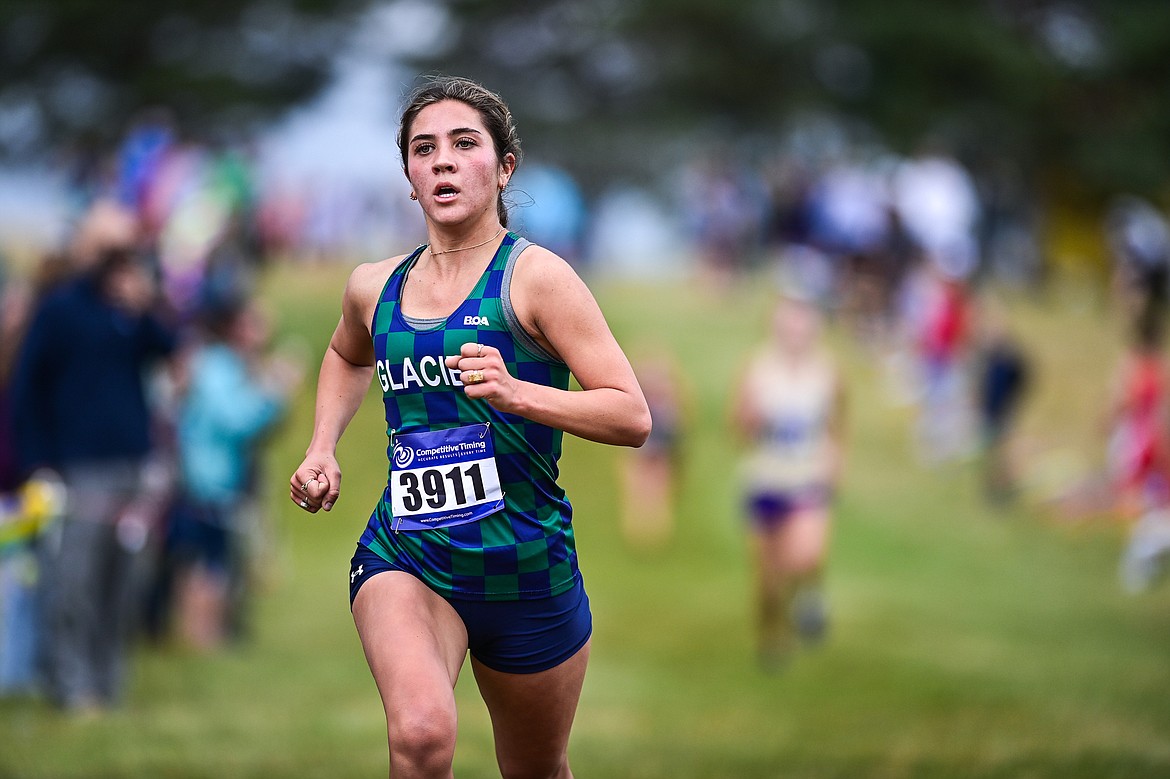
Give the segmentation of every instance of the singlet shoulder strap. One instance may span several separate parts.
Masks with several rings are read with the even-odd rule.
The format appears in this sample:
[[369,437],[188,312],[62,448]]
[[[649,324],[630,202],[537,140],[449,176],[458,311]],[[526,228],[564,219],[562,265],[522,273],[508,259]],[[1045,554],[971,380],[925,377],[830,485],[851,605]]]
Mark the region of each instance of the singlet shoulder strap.
[[548,352],[526,331],[521,323],[512,303],[510,292],[515,266],[522,252],[534,244],[524,238],[509,232],[509,236],[515,236],[515,240],[506,257],[500,258],[504,265],[502,274],[500,274],[498,295],[504,314],[506,325],[516,341],[535,356],[554,364],[563,365],[563,361]]
[[402,259],[391,272],[383,289],[382,301],[396,300],[400,292],[403,280],[406,274],[427,246],[421,243],[416,249]]
[[509,231],[505,235],[481,281],[481,285],[477,285],[477,292],[484,297],[492,298],[501,297],[503,276],[511,260],[522,248],[517,249],[521,244],[528,245],[528,241]]
[[397,307],[397,303],[400,296],[402,284],[407,272],[420,255],[426,245],[420,245],[395,266],[384,284],[373,313],[371,324],[372,332],[379,332],[380,323],[384,326],[388,326],[390,316]]

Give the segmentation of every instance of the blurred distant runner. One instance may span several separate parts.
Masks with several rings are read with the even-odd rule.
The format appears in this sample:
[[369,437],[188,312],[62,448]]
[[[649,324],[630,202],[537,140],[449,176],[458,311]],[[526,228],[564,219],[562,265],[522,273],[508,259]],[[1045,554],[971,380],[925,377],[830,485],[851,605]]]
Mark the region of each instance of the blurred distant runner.
[[826,630],[827,620],[820,579],[828,545],[831,502],[839,477],[842,461],[843,388],[834,362],[820,342],[821,317],[814,305],[797,297],[786,296],[773,311],[771,335],[752,357],[735,397],[734,420],[749,448],[743,467],[746,509],[755,545],[758,593],[758,646],[760,663],[768,670],[782,665],[794,649],[797,636],[808,641],[818,641]]
[[[349,575],[353,616],[387,715],[391,773],[394,777],[451,777],[457,727],[454,685],[467,655],[492,720],[498,764],[503,777],[571,777],[566,749],[588,659],[592,620],[576,558],[570,506],[557,480],[562,431],[603,443],[639,446],[650,433],[650,413],[630,364],[615,340],[590,292],[564,260],[506,230],[507,214],[502,197],[521,154],[511,114],[498,96],[465,79],[439,78],[420,86],[405,106],[398,141],[407,177],[426,220],[429,242],[402,256],[357,267],[348,280],[341,317],[321,366],[313,437],[304,460],[290,479],[290,498],[309,512],[332,509],[339,496],[341,472],[334,450],[375,375],[383,393],[390,444],[389,482],[359,542]],[[569,392],[570,372],[583,389]]]
[[651,435],[642,447],[630,450],[619,460],[621,496],[621,525],[624,538],[631,546],[646,550],[660,548],[671,540],[675,527],[675,507],[682,456],[682,441],[685,433],[684,372],[672,356],[667,344],[658,344],[635,359],[635,369],[654,421]]

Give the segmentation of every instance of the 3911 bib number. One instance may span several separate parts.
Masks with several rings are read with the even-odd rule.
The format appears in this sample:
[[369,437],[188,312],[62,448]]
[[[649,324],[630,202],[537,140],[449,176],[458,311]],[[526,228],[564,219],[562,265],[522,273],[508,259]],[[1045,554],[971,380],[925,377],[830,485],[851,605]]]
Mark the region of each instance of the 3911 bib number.
[[[435,510],[447,507],[450,497],[456,506],[463,506],[473,502],[479,503],[487,499],[479,462],[466,467],[456,465],[445,471],[435,468],[424,469],[420,472],[406,471],[398,473],[399,482],[404,491],[402,499],[403,505],[409,512],[419,512],[426,506]],[[471,501],[467,498],[470,490]],[[446,490],[449,483],[450,493]]]
[[388,490],[395,530],[429,530],[477,521],[504,508],[504,501],[489,424],[483,423],[433,431],[394,434]]

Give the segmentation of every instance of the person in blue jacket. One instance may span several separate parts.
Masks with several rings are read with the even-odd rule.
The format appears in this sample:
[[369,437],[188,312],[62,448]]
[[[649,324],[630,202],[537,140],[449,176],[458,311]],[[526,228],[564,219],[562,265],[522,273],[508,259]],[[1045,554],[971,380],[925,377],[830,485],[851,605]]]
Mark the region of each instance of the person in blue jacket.
[[146,384],[150,369],[176,351],[177,332],[154,312],[158,298],[153,275],[137,252],[126,247],[105,249],[92,268],[46,292],[36,307],[15,365],[11,390],[14,430],[23,472],[54,472],[65,484],[67,505],[64,517],[46,540],[42,557],[43,609],[46,682],[51,699],[66,710],[89,711],[117,704],[124,684],[128,636],[138,609],[136,579],[149,529],[142,510],[147,465],[154,446],[151,413]]

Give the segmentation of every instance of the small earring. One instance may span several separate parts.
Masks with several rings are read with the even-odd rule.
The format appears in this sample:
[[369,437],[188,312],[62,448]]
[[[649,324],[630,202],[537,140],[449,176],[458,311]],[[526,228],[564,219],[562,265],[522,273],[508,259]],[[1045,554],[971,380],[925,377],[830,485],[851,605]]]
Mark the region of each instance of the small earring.
[[417,201],[417,196],[412,190],[409,195],[409,199],[413,201]]

